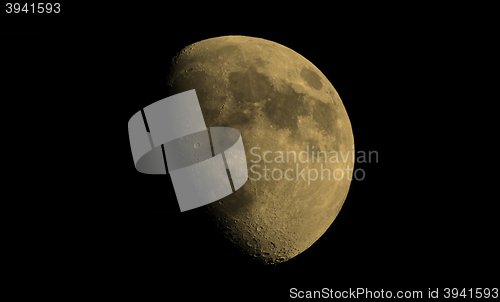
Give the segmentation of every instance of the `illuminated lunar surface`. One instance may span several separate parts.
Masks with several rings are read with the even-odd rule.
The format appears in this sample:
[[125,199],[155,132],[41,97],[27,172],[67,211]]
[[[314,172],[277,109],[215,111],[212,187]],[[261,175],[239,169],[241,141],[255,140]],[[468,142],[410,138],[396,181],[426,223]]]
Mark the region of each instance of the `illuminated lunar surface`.
[[[224,36],[201,41],[186,47],[174,59],[168,83],[172,94],[192,89],[196,89],[207,126],[227,126],[239,129],[244,141],[250,178],[244,186],[235,193],[206,207],[228,239],[246,254],[268,264],[287,261],[307,249],[325,233],[339,213],[348,193],[354,160],[354,142],[350,121],[340,98],[335,89],[322,72],[306,59],[294,51],[282,45],[263,39],[239,36]],[[314,180],[314,170],[320,174],[322,169],[329,170]],[[264,166],[275,174],[264,175]],[[280,154],[289,154],[282,161]],[[305,168],[306,177],[299,172]],[[294,160],[292,154],[301,155]],[[264,153],[269,163],[264,162]]]

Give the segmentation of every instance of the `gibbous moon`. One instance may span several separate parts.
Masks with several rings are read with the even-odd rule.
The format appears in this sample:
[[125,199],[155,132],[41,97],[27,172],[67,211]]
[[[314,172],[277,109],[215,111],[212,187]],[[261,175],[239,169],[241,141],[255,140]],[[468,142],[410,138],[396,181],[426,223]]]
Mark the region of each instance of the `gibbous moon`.
[[230,240],[246,254],[267,264],[287,261],[306,250],[325,233],[337,216],[347,196],[354,166],[354,139],[348,115],[336,90],[322,72],[298,53],[278,43],[258,38],[239,36],[224,36],[201,41],[185,47],[174,59],[168,83],[171,94],[196,89],[207,126],[227,126],[239,129],[243,138],[249,171],[249,181],[235,193],[206,207],[226,236]]

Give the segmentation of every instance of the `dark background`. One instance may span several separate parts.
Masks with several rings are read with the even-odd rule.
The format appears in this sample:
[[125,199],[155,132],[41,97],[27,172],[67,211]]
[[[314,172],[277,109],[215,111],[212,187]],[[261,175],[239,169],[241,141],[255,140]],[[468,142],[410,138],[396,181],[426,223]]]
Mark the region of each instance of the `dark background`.
[[[6,184],[5,236],[16,278],[33,280],[40,291],[69,297],[99,294],[110,298],[151,295],[167,300],[180,293],[186,298],[214,298],[222,300],[287,300],[290,286],[308,289],[362,287],[425,290],[429,287],[498,287],[498,221],[493,191],[495,154],[490,142],[494,141],[494,112],[487,106],[498,97],[487,90],[494,81],[487,74],[495,69],[491,59],[494,23],[484,9],[473,10],[468,7],[384,7],[328,8],[316,3],[284,6],[277,9],[258,3],[241,3],[239,7],[189,4],[185,7],[142,3],[111,5],[65,2],[60,16],[2,16],[2,72],[6,78],[0,93],[4,109],[5,165],[10,176]],[[269,39],[290,47],[314,63],[329,78],[341,96],[351,120],[357,150],[378,150],[380,163],[357,166],[366,170],[366,181],[353,183],[344,206],[329,230],[309,249],[282,265],[264,266],[240,255],[206,219],[202,209],[179,214],[169,178],[142,175],[134,170],[128,144],[127,120],[142,107],[167,96],[166,78],[171,59],[180,48],[203,39],[228,34],[248,35]]]

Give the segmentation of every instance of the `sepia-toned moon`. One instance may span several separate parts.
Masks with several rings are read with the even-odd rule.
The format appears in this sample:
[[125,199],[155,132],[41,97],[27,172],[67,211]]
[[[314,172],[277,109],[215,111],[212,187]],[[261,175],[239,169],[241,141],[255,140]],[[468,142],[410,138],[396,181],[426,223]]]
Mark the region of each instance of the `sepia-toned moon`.
[[[289,260],[307,249],[325,233],[337,216],[348,194],[354,161],[354,139],[348,115],[338,94],[324,74],[309,61],[291,49],[274,42],[258,38],[239,36],[224,36],[201,41],[186,47],[174,59],[168,82],[171,94],[196,89],[207,126],[223,126],[234,127],[241,132],[245,147],[250,180],[235,193],[206,207],[227,237],[244,253],[265,263],[277,263]],[[333,177],[319,177],[313,181],[290,171],[287,177],[281,177],[279,171],[268,179],[258,178],[258,170],[262,177],[264,165],[271,170],[308,171],[326,169],[338,173]],[[278,154],[302,152],[301,160],[281,160]],[[326,157],[316,161],[317,154],[336,154],[341,158],[336,161]],[[264,151],[269,162],[264,162]],[[344,171],[344,177],[340,177],[340,171]]]

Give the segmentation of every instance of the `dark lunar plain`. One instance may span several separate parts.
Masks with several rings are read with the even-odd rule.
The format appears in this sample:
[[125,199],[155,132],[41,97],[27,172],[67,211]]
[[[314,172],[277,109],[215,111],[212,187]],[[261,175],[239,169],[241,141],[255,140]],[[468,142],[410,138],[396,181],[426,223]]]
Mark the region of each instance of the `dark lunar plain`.
[[[454,9],[358,7],[354,10],[334,6],[330,9],[313,2],[276,10],[259,3],[243,3],[227,12],[216,4],[191,5],[187,8],[137,3],[95,7],[87,2],[71,3],[60,17],[1,16],[1,73],[5,75],[0,94],[3,108],[5,197],[4,248],[8,253],[9,279],[22,285],[18,295],[33,293],[48,297],[111,299],[126,298],[175,301],[174,295],[183,296],[181,301],[195,299],[223,301],[288,301],[290,287],[307,289],[363,287],[391,289],[426,289],[436,287],[498,287],[498,213],[495,209],[495,170],[488,168],[497,159],[491,147],[494,111],[487,107],[497,96],[486,91],[492,80],[483,79],[484,69],[490,66],[492,20],[467,7]],[[356,150],[377,150],[380,163],[356,165],[366,171],[366,180],[352,183],[346,201],[331,227],[311,247],[289,261],[276,265],[264,265],[240,253],[207,218],[205,211],[179,212],[169,177],[144,175],[134,171],[126,127],[129,118],[143,107],[168,95],[167,79],[172,58],[182,48],[197,41],[223,35],[247,35],[271,40],[297,51],[320,69],[339,93],[352,125]],[[201,9],[201,18],[189,13]]]

